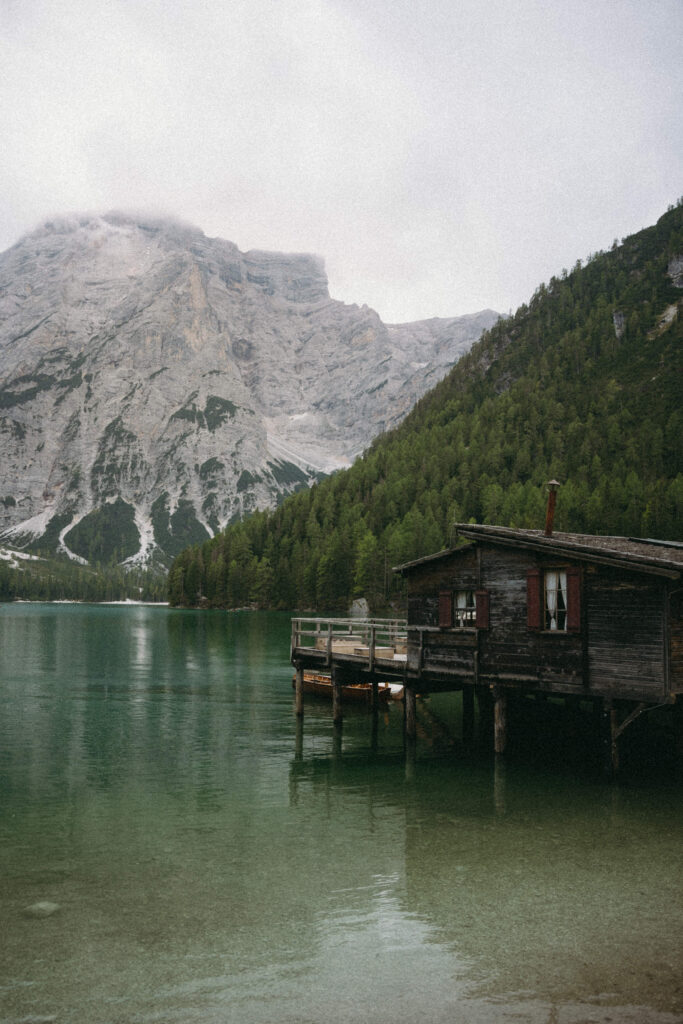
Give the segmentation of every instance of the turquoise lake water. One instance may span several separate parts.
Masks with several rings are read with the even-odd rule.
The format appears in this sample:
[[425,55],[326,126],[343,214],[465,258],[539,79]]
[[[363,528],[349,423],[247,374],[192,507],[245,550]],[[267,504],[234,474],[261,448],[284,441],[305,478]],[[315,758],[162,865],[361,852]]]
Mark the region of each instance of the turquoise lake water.
[[614,785],[581,767],[465,753],[459,746],[457,697],[432,698],[420,711],[420,734],[415,747],[404,745],[400,703],[373,716],[348,708],[341,731],[333,726],[329,703],[309,698],[302,727],[293,714],[288,614],[180,612],[161,607],[0,604],[0,1023],[97,1024],[203,1022],[207,1024],[386,1024],[603,1024],[672,1024],[683,1020],[683,792],[664,768]]

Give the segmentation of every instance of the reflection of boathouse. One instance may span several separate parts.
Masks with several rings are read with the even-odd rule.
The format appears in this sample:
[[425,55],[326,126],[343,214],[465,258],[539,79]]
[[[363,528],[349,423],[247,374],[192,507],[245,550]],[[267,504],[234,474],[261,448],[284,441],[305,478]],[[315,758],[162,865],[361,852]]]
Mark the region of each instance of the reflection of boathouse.
[[[476,694],[483,709],[493,701],[495,750],[505,750],[508,698],[561,696],[572,701],[590,701],[602,717],[612,767],[618,767],[617,737],[642,712],[663,704],[674,705],[680,729],[683,700],[683,626],[681,576],[683,569],[683,543],[535,531],[478,525],[460,525],[456,531],[465,544],[397,567],[407,581],[408,609],[405,664],[389,659],[389,651],[357,646],[353,664],[333,653],[330,644],[323,650],[332,676],[375,679],[379,670],[392,679],[402,678],[405,686],[406,726],[409,736],[415,733],[415,694],[462,689],[464,729],[471,728]],[[312,665],[311,659],[294,629],[292,658],[296,668]]]

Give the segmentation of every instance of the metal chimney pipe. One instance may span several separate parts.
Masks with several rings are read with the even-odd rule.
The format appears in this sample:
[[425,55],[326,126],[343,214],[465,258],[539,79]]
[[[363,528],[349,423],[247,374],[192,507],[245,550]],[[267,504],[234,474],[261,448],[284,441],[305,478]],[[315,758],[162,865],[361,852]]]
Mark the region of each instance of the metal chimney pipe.
[[545,536],[549,537],[552,536],[553,530],[557,492],[561,484],[556,480],[551,480],[548,484],[548,496],[545,527]]

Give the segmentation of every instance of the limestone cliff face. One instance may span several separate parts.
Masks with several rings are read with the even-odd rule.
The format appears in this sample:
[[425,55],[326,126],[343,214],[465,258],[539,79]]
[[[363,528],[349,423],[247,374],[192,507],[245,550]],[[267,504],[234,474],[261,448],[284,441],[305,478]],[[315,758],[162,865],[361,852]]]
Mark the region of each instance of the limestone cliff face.
[[498,317],[491,311],[450,319],[387,327],[373,310],[330,299],[323,262],[315,256],[240,251],[229,241],[207,238],[199,229],[179,224],[110,214],[49,222],[0,256],[0,538],[22,544],[38,537],[60,549],[86,558],[81,522],[108,508],[107,530],[122,528],[121,558],[147,558],[155,551],[163,560],[185,544],[209,536],[231,520],[255,508],[271,506],[286,494],[351,461],[378,433],[398,423],[416,401]]

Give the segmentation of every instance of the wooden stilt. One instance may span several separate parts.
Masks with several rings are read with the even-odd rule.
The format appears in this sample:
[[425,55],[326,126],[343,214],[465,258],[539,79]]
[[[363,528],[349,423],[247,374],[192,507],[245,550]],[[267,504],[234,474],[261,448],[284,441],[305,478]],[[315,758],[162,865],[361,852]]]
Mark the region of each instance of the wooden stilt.
[[375,714],[378,710],[379,706],[379,686],[377,678],[373,675],[371,681],[372,690],[371,701],[371,709]]
[[475,691],[477,700],[479,716],[479,740],[480,744],[484,739],[488,744],[488,738],[492,730],[493,720],[493,703],[490,689],[486,686],[476,686]]
[[474,688],[471,686],[464,686],[462,692],[462,739],[464,744],[469,746],[472,743],[474,734]]
[[405,731],[406,735],[410,740],[415,739],[417,730],[416,715],[416,695],[415,690],[409,687],[404,687],[405,713]]
[[673,707],[674,737],[676,764],[679,769],[683,769],[683,696],[679,694]]
[[295,712],[298,717],[303,717],[304,711],[303,688],[304,671],[302,665],[297,665],[295,668]]
[[494,794],[494,805],[496,814],[502,815],[506,813],[506,809],[505,760],[497,757],[494,766],[494,776],[493,780]]
[[613,775],[617,775],[619,768],[619,753],[618,736],[620,731],[619,726],[617,709],[612,705],[610,708],[610,741],[611,763],[611,771]]
[[617,713],[611,698],[604,698],[602,702],[601,717],[601,725],[603,752],[603,765],[605,773],[609,775],[614,775],[618,769],[617,718]]
[[507,695],[503,689],[499,688],[495,688],[493,693],[494,701],[494,749],[496,754],[504,754],[507,741]]
[[333,666],[331,671],[332,691],[332,715],[334,724],[341,724],[343,719],[342,700],[342,677],[340,671]]

